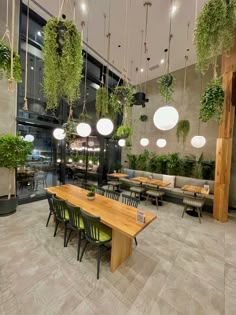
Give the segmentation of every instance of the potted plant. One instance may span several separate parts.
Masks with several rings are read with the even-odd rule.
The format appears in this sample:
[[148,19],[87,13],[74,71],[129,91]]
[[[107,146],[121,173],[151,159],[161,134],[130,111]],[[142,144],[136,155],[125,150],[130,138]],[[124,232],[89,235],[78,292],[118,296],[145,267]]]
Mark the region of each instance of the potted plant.
[[116,132],[116,135],[118,139],[124,139],[129,138],[132,134],[132,128],[131,128],[127,125],[122,125],[120,126],[119,126]]
[[222,117],[224,106],[224,91],[222,87],[221,80],[221,78],[216,78],[209,82],[205,91],[201,99],[200,118],[201,122],[206,122],[211,119],[214,119],[220,124]]
[[8,169],[8,196],[4,196],[0,197],[0,215],[6,215],[14,213],[16,210],[18,202],[18,199],[16,195],[12,193],[12,179],[15,173],[16,168],[19,166],[24,165],[27,159],[27,155],[31,154],[32,148],[32,143],[24,141],[20,136],[6,135],[2,135],[4,136],[0,136],[0,167]]
[[[1,41],[0,42],[0,79],[2,79],[4,72],[8,80],[9,78],[10,80],[11,72],[11,52],[9,47]],[[13,72],[14,80],[18,83],[22,82],[21,73],[21,69],[20,58],[18,54],[14,52],[13,61]]]
[[59,101],[61,97],[65,97],[71,107],[79,97],[80,93],[79,87],[81,82],[83,62],[81,39],[81,34],[77,29],[76,25],[71,21],[53,18],[49,20],[44,28],[44,45],[43,50],[44,72],[44,82],[43,80],[44,93],[47,99],[47,109],[55,110],[59,105]]
[[176,81],[172,74],[168,73],[164,75],[159,79],[159,90],[160,94],[163,99],[164,100],[162,101],[167,103],[173,100],[172,94],[173,94],[176,83]]
[[229,52],[233,46],[233,42],[234,38],[236,22],[236,12],[235,8],[236,4],[235,0],[209,0],[205,2],[205,3],[196,22],[196,25],[194,33],[194,44],[196,49],[197,63],[197,68],[204,74],[208,68],[211,63],[214,63],[214,59],[218,56],[225,52]]
[[87,199],[92,201],[93,200],[95,199],[96,187],[95,186],[91,186],[89,189],[89,192],[87,194]]

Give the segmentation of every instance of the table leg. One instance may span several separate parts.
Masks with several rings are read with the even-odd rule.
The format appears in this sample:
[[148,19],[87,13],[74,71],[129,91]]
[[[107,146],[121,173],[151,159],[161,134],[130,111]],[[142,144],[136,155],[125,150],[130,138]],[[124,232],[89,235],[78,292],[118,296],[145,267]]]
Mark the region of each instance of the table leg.
[[112,243],[111,258],[111,262],[110,269],[113,273],[132,253],[132,238],[130,238],[126,236],[118,231],[113,229],[112,232]]

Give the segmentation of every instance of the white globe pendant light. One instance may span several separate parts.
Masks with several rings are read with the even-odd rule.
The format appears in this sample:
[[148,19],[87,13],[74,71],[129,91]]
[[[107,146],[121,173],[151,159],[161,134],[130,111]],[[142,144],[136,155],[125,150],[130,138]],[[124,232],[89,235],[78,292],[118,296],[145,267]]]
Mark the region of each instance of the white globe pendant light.
[[191,145],[196,148],[201,148],[205,146],[206,142],[206,140],[204,136],[194,136],[191,140]]
[[54,138],[58,140],[62,140],[64,139],[66,135],[64,129],[60,128],[56,128],[55,130],[54,128],[53,134]]
[[114,124],[113,123],[110,119],[106,118],[101,118],[97,123],[96,128],[97,126],[97,130],[101,135],[106,136],[111,134],[114,128]]
[[89,148],[90,147],[93,147],[95,143],[93,143],[95,142],[90,140],[88,143]]
[[26,142],[33,142],[34,140],[34,136],[29,134],[25,136],[24,139]]
[[123,139],[121,139],[118,141],[118,145],[121,147],[124,147],[126,143],[127,142]]
[[78,135],[82,137],[88,137],[91,133],[91,126],[87,123],[79,123],[76,128]]
[[177,110],[172,106],[171,106],[165,105],[167,106],[160,107],[155,113],[153,117],[153,121],[155,126],[159,129],[164,131],[169,130],[175,127],[178,122],[179,118],[179,114]]
[[161,148],[164,148],[166,146],[167,142],[165,139],[158,139],[156,143],[157,146]]
[[149,142],[149,139],[145,138],[142,138],[140,141],[141,146],[145,146],[144,147],[148,146]]

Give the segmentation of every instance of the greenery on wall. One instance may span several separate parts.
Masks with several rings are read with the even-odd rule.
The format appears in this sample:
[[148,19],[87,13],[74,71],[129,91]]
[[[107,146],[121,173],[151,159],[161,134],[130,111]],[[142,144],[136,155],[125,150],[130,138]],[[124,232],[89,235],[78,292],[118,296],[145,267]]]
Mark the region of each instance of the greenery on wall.
[[158,155],[154,152],[150,152],[146,150],[139,155],[127,154],[127,158],[129,162],[129,168],[137,170],[148,171],[154,173],[181,176],[189,177],[202,178],[208,180],[214,180],[215,161],[204,161],[203,154],[198,158],[193,155],[187,155],[182,158],[180,158],[178,153],[167,154],[163,155]]
[[[1,41],[0,42],[0,79],[2,79],[4,72],[8,80],[11,76],[11,52],[9,47]],[[18,83],[22,82],[22,76],[21,78],[22,73],[21,71],[20,56],[15,52],[14,51],[13,60],[13,72],[14,80]]]
[[197,20],[194,35],[194,43],[196,48],[197,60],[197,68],[204,74],[208,68],[210,63],[214,63],[214,57],[222,54],[222,52],[227,52],[232,48],[233,44],[234,34],[236,23],[236,0],[209,0],[205,2],[205,3]]
[[190,124],[189,120],[180,120],[177,125],[177,129],[176,133],[178,141],[179,143],[180,141],[181,140],[184,144],[185,142],[190,129]]
[[208,83],[207,87],[201,99],[200,118],[201,122],[206,122],[212,119],[216,120],[219,124],[221,121],[223,112],[224,104],[224,93],[221,82],[221,78],[216,78],[218,79],[214,79]]
[[65,97],[70,105],[72,105],[79,98],[81,77],[83,61],[81,42],[81,35],[72,21],[65,20],[58,20],[56,17],[49,20],[44,28],[44,45],[43,49],[44,71],[44,79],[43,83],[45,95],[47,99],[47,108],[53,110],[57,108],[61,97]]
[[173,100],[173,97],[172,97],[176,83],[176,81],[172,74],[168,73],[164,75],[159,79],[159,91],[164,103],[167,103]]

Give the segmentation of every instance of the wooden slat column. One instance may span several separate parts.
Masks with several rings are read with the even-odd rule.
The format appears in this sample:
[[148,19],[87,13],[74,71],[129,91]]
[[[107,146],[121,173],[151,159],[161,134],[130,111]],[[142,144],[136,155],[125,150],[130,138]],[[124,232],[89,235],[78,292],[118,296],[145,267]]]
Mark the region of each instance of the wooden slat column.
[[236,61],[236,36],[235,38],[235,42],[230,56],[222,55],[222,66],[223,86],[225,93],[224,111],[221,125],[219,127],[217,143],[216,150],[216,165],[215,176],[214,199],[214,207],[213,212],[214,218],[222,222],[227,222],[228,218],[229,193],[230,181],[231,169],[233,134],[235,111],[235,96],[234,98],[236,88],[235,83]]

